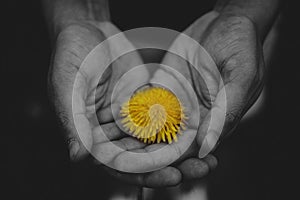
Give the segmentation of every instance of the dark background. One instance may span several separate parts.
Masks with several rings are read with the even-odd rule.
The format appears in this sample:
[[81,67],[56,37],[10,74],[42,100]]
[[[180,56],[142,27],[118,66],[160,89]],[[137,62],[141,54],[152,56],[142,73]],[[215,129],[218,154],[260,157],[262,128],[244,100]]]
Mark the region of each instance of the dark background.
[[[2,107],[2,115],[1,144],[3,156],[1,158],[0,199],[85,199],[101,194],[104,198],[112,188],[119,187],[109,176],[99,170],[97,166],[80,163],[75,165],[69,162],[67,150],[47,98],[47,74],[51,53],[50,41],[42,13],[40,2],[36,0],[29,1],[3,1],[1,34],[2,38],[1,79],[2,93],[1,97]],[[296,5],[290,3],[283,10],[283,17],[277,51],[271,65],[266,86],[267,94],[265,107],[259,115],[239,127],[235,135],[220,145],[216,152],[219,162],[218,168],[208,177],[210,184],[210,195],[213,200],[222,199],[240,200],[267,199],[296,199],[295,195],[299,184],[296,165],[299,158],[297,144],[300,106],[299,102],[299,68],[298,64],[300,39],[299,38],[299,12]],[[124,1],[112,0],[110,5],[113,22],[123,30],[146,26],[156,26],[169,28],[181,31],[201,15],[212,8],[213,2],[208,0],[175,2],[170,0],[158,1],[141,1],[136,0]]]

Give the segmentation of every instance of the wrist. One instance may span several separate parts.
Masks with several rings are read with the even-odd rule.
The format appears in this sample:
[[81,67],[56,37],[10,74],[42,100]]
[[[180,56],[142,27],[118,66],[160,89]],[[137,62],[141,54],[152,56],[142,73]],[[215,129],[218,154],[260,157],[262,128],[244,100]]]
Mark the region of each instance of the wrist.
[[249,11],[245,9],[241,8],[237,6],[231,5],[228,6],[224,7],[220,14],[224,16],[229,16],[234,18],[241,19],[244,21],[248,21],[248,23],[251,23],[255,28],[258,33],[259,37],[262,37],[262,33],[261,26],[263,26],[262,22],[256,20],[258,19]]
[[253,22],[257,30],[258,34],[262,41],[263,41],[270,30],[279,13],[279,10],[281,2],[280,0],[243,0],[245,1],[237,0],[231,0],[227,1],[219,0],[220,3],[216,5],[215,10],[219,11],[220,13],[239,16],[247,18]]
[[101,22],[110,20],[109,8],[107,0],[43,0],[43,4],[47,22],[49,26],[50,32],[55,36],[62,30],[68,27],[73,24],[87,24],[90,22]]

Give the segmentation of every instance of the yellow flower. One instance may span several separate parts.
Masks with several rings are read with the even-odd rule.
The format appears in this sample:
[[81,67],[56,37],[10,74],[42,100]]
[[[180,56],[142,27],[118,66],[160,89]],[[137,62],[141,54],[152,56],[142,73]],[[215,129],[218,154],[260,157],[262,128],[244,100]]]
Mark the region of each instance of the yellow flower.
[[121,117],[123,117],[122,122],[124,129],[145,143],[160,143],[161,141],[166,142],[166,141],[170,144],[173,140],[177,142],[177,133],[180,133],[180,129],[185,129],[185,121],[186,117],[184,111],[184,109],[179,100],[173,93],[168,90],[164,88],[158,87],[150,87],[139,91],[132,95],[128,102],[125,102],[122,107],[120,113]]

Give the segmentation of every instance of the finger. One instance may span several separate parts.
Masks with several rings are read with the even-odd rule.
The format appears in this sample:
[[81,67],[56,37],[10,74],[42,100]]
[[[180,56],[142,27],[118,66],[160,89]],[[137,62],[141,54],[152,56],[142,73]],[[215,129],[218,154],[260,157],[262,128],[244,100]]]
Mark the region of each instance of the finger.
[[156,187],[164,187],[175,186],[179,184],[181,180],[181,174],[179,170],[173,167],[167,167],[162,169],[145,175],[144,181],[144,185],[147,187],[155,188]]
[[[114,88],[110,88],[113,95],[111,99],[112,103],[118,104],[121,108],[124,102],[128,101],[132,94],[138,89],[148,84],[149,82],[149,73],[145,65],[132,65],[132,67],[126,71],[123,69],[118,71],[124,76],[118,75],[115,76],[115,81]],[[121,58],[119,67],[122,63],[122,65],[126,65],[125,59],[129,59],[130,55],[126,55],[122,57]],[[117,71],[120,67],[119,68],[117,64],[115,68]]]
[[[177,166],[177,164],[182,162],[188,158],[197,156],[197,152],[199,149],[198,145],[196,141],[193,141],[189,148],[183,153],[179,153],[182,154],[176,161],[172,163],[172,166]],[[135,152],[141,153],[149,152],[147,153],[157,151],[162,148],[166,145],[169,145],[164,143],[160,143],[158,144],[154,144],[148,145],[143,149],[135,150]]]
[[[268,69],[272,63],[271,63],[275,54],[277,48],[276,48],[279,35],[278,26],[279,28],[280,19],[278,18],[275,22],[264,41],[263,46],[263,52],[266,69]],[[248,118],[252,117],[259,112],[264,104],[265,98],[265,93],[267,93],[263,90],[260,95],[256,102],[253,105],[247,112],[244,116],[242,120],[244,121]]]
[[110,162],[114,161],[117,156],[124,152],[125,152],[136,149],[140,149],[144,147],[147,145],[132,137],[126,137],[119,140],[114,141],[110,142],[100,143],[93,146],[92,150],[92,154],[99,162],[103,164],[110,165],[115,168],[119,169],[124,164],[125,166],[127,162],[133,162],[130,160],[125,160],[124,163],[120,163],[120,166],[115,166],[115,164]]
[[144,174],[138,174],[122,173],[112,169],[108,168],[106,168],[109,173],[116,178],[125,182],[136,185],[146,187],[152,188],[169,187],[178,185],[181,181],[181,174],[179,170],[173,167],[167,167],[156,171]]
[[144,148],[145,152],[151,153],[150,152],[156,151],[166,146],[167,145],[169,144],[163,143],[157,143],[159,144],[154,144],[148,145]]
[[180,164],[177,167],[180,171],[182,173],[183,179],[187,180],[194,179],[198,179],[203,177],[208,174],[211,170],[215,169],[217,165],[217,159],[212,155],[207,155],[206,157],[202,159],[196,158],[191,158],[186,160]]
[[[189,81],[197,91],[200,96],[203,93],[209,93],[203,96],[215,96],[218,91],[218,83],[220,80],[220,76],[219,71],[214,61],[211,57],[206,51],[199,43],[202,39],[202,36],[207,27],[219,14],[215,11],[211,11],[197,20],[191,25],[181,34],[178,36],[168,51],[176,55],[176,59],[172,58],[172,54],[166,54],[163,63],[169,64],[175,69],[182,73]],[[198,83],[200,82],[201,84],[194,84],[195,80]],[[185,61],[177,62],[181,60]],[[197,89],[200,87],[202,89]],[[210,97],[205,97],[208,99]]]
[[[174,93],[180,102],[184,111],[185,116],[187,116],[187,119],[185,121],[185,125],[189,128],[195,128],[198,126],[199,122],[199,109],[197,98],[193,92],[193,88],[189,85],[188,80],[184,80],[185,77],[179,75],[180,71],[179,72],[175,72],[169,69],[167,69],[163,67],[162,67],[156,71],[152,79],[151,78],[151,83],[156,83],[164,86],[168,89]],[[173,67],[172,65],[169,67]],[[169,57],[172,55],[168,56]],[[174,56],[173,54],[172,57]]]
[[142,173],[160,169],[164,167],[169,165],[174,162],[182,156],[192,143],[196,135],[196,130],[185,130],[178,138],[178,142],[174,142],[171,144],[161,144],[149,145],[152,147],[147,147],[146,152],[147,150],[150,152],[140,153],[134,153],[129,151],[125,151],[121,153],[115,158],[113,162],[115,167],[121,171],[129,172]]
[[178,166],[178,168],[181,172],[183,177],[183,179],[188,180],[192,179],[196,179],[201,178],[208,174],[209,170],[209,168],[208,164],[204,161],[197,158],[191,158],[186,160]]
[[172,164],[172,166],[176,166],[184,161],[189,158],[196,157],[197,157],[199,149],[199,147],[196,140],[193,141],[193,142],[183,155],[177,160]]
[[208,165],[210,169],[210,170],[214,170],[217,166],[218,165],[218,161],[216,157],[214,155],[210,154],[209,154],[204,158],[203,159]]
[[[73,139],[74,143],[70,145],[74,145],[70,147],[70,153],[73,160],[81,159],[82,158],[86,156],[91,148],[92,144],[92,131],[91,127],[90,122],[87,116],[87,112],[84,99],[84,94],[86,90],[87,86],[81,81],[84,77],[79,74],[78,73],[76,81],[74,84],[74,88],[72,96],[72,106],[71,110],[72,114],[72,118],[69,117],[72,121],[70,125],[69,126],[69,130],[73,129],[70,133],[69,137]],[[80,149],[75,149],[77,145],[79,145]]]
[[[61,33],[57,39],[57,44],[55,53],[53,59],[53,65],[50,71],[49,86],[50,84],[50,95],[52,96],[55,109],[64,131],[69,148],[69,152],[71,160],[77,160],[84,157],[88,153],[86,149],[90,147],[91,143],[91,132],[87,118],[84,113],[85,111],[85,105],[83,100],[84,96],[83,94],[87,92],[86,82],[86,78],[80,70],[79,67],[83,59],[98,42],[98,41],[91,41],[90,43],[86,42],[86,48],[81,51],[77,51],[79,47],[76,44],[72,39],[73,29],[67,29]],[[75,79],[78,74],[78,82],[83,83],[77,86],[78,94],[74,100],[72,97],[72,93]],[[78,33],[78,39],[83,35],[91,34],[86,28],[78,27],[69,27],[71,28],[75,28]],[[78,128],[86,134],[79,136],[77,128],[76,129],[74,121],[80,121]],[[79,108],[79,112],[75,114],[72,109],[72,99]],[[76,116],[74,119],[73,114]]]
[[[133,45],[127,38],[125,34],[121,32],[118,28],[114,26],[110,23],[101,23],[101,27],[103,27],[106,36],[113,36],[108,41],[110,49],[110,52],[114,61],[112,67],[113,71],[113,75],[111,78],[111,86],[108,91],[108,94],[113,94],[113,90],[115,96],[112,96],[113,103],[117,103],[120,105],[125,101],[120,97],[127,97],[131,95],[136,89],[143,85],[148,83],[149,79],[149,73],[145,66],[143,66],[143,62],[137,50]],[[124,75],[136,66],[141,66],[134,69],[134,73],[128,73],[128,75]],[[107,99],[107,103],[110,103],[111,98]]]
[[102,143],[120,139],[125,137],[128,136],[128,135],[121,131],[117,125],[115,124],[117,123],[107,123],[100,126],[94,127],[92,131],[93,131],[93,144],[96,145]]
[[119,112],[121,108],[119,104],[114,104],[109,104],[108,105],[104,107],[99,109],[97,112],[97,118],[99,123],[101,124],[110,123],[115,121],[119,119]]
[[199,158],[203,158],[214,149],[222,132],[225,125],[226,111],[227,106],[225,88],[222,88],[218,94],[215,101],[212,106],[212,107],[202,121],[198,130],[197,137],[197,142],[200,147],[199,153],[198,156]]
[[208,154],[205,158],[201,159],[197,158],[192,158],[188,159],[180,164],[178,167],[182,174],[184,179],[194,179],[201,178],[208,174],[210,171],[214,170],[217,166],[218,162],[215,156]]
[[[277,48],[276,48],[278,41],[279,33],[280,19],[280,15],[277,19],[269,32],[266,37],[263,44],[263,52],[266,69],[268,69],[272,63],[271,63],[275,54]],[[257,100],[253,105],[247,112],[243,118],[243,120],[244,120],[258,113],[259,109],[260,111],[265,99],[265,91],[262,91],[262,92]]]
[[[259,93],[259,89],[253,89],[256,94],[250,95],[247,93],[247,89],[243,88],[239,83],[231,82],[225,85],[220,91],[217,96],[212,108],[207,115],[200,126],[197,136],[197,142],[201,147],[199,153],[199,158],[203,158],[210,152],[215,148],[220,136],[224,136],[228,135],[235,129],[242,117],[252,104],[257,97]],[[252,99],[247,99],[249,95]]]
[[275,22],[271,29],[267,35],[263,44],[263,50],[265,63],[267,68],[269,67],[271,61],[274,54],[275,49],[276,49],[275,47],[277,43],[279,35],[279,29],[278,31],[280,24],[280,20],[281,22],[280,15]]
[[[192,121],[200,116],[194,117],[200,113],[195,112],[196,107],[196,103],[201,111],[201,118],[206,115],[207,109],[210,109],[212,103],[215,99],[220,87],[222,87],[222,80],[218,69],[215,63],[203,47],[201,47],[197,41],[181,33],[169,49],[170,53],[166,54],[163,63],[177,70],[189,82],[183,82],[170,70],[157,70],[154,76],[153,80],[161,80],[176,91],[178,91],[179,96],[187,106],[189,113],[192,124],[192,128],[198,127],[200,123],[196,120]],[[191,35],[193,27],[189,27],[184,33]],[[215,17],[213,12],[207,15],[208,18]],[[196,25],[207,20],[202,18],[199,22],[195,22]],[[188,85],[189,83],[192,87],[191,91],[189,91]],[[199,100],[199,106],[197,100]]]

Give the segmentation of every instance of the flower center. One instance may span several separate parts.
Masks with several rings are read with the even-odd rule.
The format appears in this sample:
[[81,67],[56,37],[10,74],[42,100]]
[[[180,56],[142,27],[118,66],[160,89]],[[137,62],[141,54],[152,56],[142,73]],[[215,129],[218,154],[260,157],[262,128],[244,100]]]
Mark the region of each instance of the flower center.
[[150,120],[154,122],[162,122],[164,123],[166,119],[166,115],[167,115],[163,106],[159,104],[155,104],[150,107],[149,112]]
[[123,105],[120,113],[123,118],[122,122],[125,130],[129,132],[134,136],[146,142],[151,143],[164,141],[168,141],[168,143],[172,143],[172,139],[173,140],[177,141],[176,133],[180,133],[180,128],[184,128],[184,124],[183,120],[186,118],[179,100],[173,93],[168,90],[164,88],[156,87],[150,87],[137,92]]

